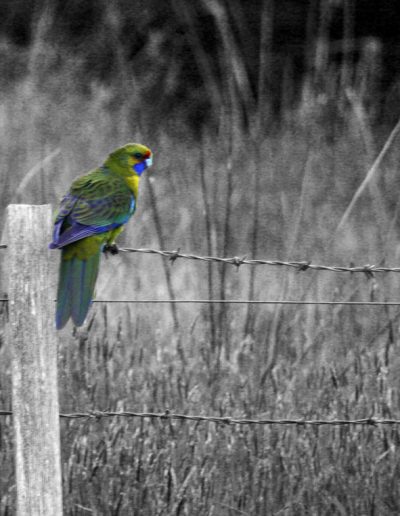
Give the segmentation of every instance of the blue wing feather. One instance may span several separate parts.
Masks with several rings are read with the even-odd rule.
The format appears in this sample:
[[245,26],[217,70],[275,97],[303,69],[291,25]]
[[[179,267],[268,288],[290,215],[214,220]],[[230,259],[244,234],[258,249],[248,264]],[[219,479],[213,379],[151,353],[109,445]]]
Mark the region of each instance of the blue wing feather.
[[49,248],[53,249],[56,248],[60,248],[89,236],[106,232],[117,228],[121,226],[121,223],[116,223],[110,224],[106,226],[87,226],[80,224],[76,223],[71,226],[63,232],[61,234],[59,228],[55,228],[53,236],[53,241],[49,244]]

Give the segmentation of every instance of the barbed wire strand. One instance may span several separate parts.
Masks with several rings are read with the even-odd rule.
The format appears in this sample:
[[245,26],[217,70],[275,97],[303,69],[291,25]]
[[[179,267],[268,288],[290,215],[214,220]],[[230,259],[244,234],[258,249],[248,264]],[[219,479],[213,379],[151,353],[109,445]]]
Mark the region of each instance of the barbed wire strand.
[[[106,411],[97,411],[70,413],[60,413],[60,418],[69,419],[91,419],[98,420],[104,418],[119,417],[161,419],[168,420],[178,420],[204,422],[211,422],[219,424],[232,425],[294,425],[301,426],[312,425],[316,426],[329,425],[335,426],[346,425],[362,425],[366,426],[387,425],[400,425],[400,420],[394,419],[381,419],[372,417],[346,420],[342,419],[319,419],[315,420],[303,419],[277,419],[259,418],[255,419],[251,418],[236,418],[228,416],[211,416],[176,414],[167,410],[163,413],[143,412],[132,412],[122,411],[118,412]],[[12,416],[12,411],[0,410],[0,416]]]
[[314,264],[309,261],[289,261],[273,260],[247,259],[246,256],[240,257],[236,256],[227,258],[211,256],[202,256],[191,254],[181,253],[179,249],[175,251],[168,251],[151,249],[137,248],[119,248],[119,252],[154,254],[169,258],[173,262],[179,258],[209,262],[213,262],[233,265],[239,267],[242,265],[258,265],[281,266],[294,268],[300,271],[305,271],[309,269],[318,270],[322,270],[334,272],[361,272],[367,274],[367,276],[372,276],[374,272],[400,272],[400,267],[384,267],[368,264],[360,266],[345,267],[341,266],[330,266]]
[[[250,304],[259,305],[319,305],[356,306],[400,306],[400,301],[328,301],[313,301],[291,300],[217,300],[213,299],[209,300],[205,299],[182,299],[160,300],[152,299],[122,300],[100,299],[98,300],[93,300],[92,303],[102,303],[119,304],[123,303],[130,304],[206,304],[239,304],[246,305]],[[0,298],[0,302],[9,303],[9,298]]]
[[278,304],[287,305],[326,305],[371,306],[400,306],[400,301],[387,302],[353,301],[320,301],[274,300],[230,300],[184,299],[176,299],[172,300],[103,300],[94,300],[95,303],[121,303],[154,304],[166,304],[170,303],[185,304],[205,304],[209,303],[220,304],[237,304],[274,305]]
[[[238,268],[242,265],[264,265],[294,268],[299,271],[314,270],[336,272],[363,273],[370,277],[375,273],[387,273],[389,272],[400,273],[400,267],[385,267],[368,264],[360,266],[351,266],[349,267],[314,264],[309,261],[289,261],[275,260],[249,259],[245,256],[241,257],[229,257],[203,256],[185,253],[181,253],[180,249],[173,251],[160,250],[144,248],[124,248],[118,248],[118,252],[136,253],[153,254],[168,258],[170,261],[175,262],[178,258],[182,259],[199,261],[220,263],[235,266]],[[7,245],[3,244],[0,248],[7,249]]]

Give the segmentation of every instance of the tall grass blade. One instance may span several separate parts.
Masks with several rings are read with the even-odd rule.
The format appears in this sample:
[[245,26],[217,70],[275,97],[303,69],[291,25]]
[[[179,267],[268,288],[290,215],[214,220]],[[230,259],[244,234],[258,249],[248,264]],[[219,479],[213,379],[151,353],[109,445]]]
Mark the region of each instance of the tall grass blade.
[[[154,224],[160,248],[165,249],[165,242],[163,234],[163,227],[157,205],[157,201],[154,189],[152,184],[146,175],[146,181],[150,199],[150,203],[153,215]],[[171,273],[170,269],[167,262],[163,260],[163,267],[167,286],[168,294],[171,300],[175,300],[175,294],[174,289],[172,284]],[[172,318],[174,327],[174,331],[177,332],[179,327],[179,323],[176,306],[176,305],[172,303],[170,304],[171,314]]]
[[[212,240],[212,217],[209,199],[209,193],[207,188],[205,174],[206,174],[205,169],[206,168],[204,156],[205,149],[204,138],[201,150],[199,168],[200,166],[200,175],[201,193],[205,219],[205,232],[207,247],[207,252],[209,255],[213,255]],[[214,351],[217,346],[216,337],[216,326],[215,309],[212,303],[209,306],[209,316],[211,340],[211,346]],[[214,280],[212,263],[211,265],[210,261],[207,265],[207,273],[208,295],[211,300],[214,294]]]
[[61,149],[57,148],[52,152],[31,168],[24,176],[14,194],[16,199],[21,195],[22,195],[25,190],[31,181],[42,171],[49,171],[48,166],[54,158],[55,158],[61,153]]
[[336,228],[335,233],[339,231],[347,221],[357,201],[360,197],[372,179],[378,171],[382,161],[386,154],[390,148],[393,142],[400,131],[400,119],[399,119],[389,136],[384,145],[382,149],[378,155],[375,161],[367,173],[364,179],[359,187],[353,196],[342,217],[339,223]]

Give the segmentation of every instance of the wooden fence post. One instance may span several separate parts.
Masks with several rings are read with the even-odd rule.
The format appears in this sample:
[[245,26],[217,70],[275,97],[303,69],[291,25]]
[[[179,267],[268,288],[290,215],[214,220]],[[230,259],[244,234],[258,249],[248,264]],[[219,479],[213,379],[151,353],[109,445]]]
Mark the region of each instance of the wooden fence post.
[[8,340],[12,350],[12,402],[16,476],[17,516],[57,516],[62,514],[62,496],[57,368],[57,339],[54,323],[54,279],[53,266],[55,258],[47,248],[51,233],[52,210],[50,205],[35,206],[27,205],[10,205],[7,209],[6,231],[4,241],[7,245],[6,265],[2,269],[8,272],[9,325]]

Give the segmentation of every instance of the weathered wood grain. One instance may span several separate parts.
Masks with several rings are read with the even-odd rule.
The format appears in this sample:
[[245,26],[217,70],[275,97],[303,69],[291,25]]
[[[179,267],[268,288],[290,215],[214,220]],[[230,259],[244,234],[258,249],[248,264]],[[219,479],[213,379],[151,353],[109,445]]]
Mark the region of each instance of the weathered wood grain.
[[17,500],[17,515],[22,516],[36,515],[53,516],[62,515],[62,502],[57,364],[57,339],[54,323],[54,265],[55,257],[47,248],[51,232],[51,206],[11,205],[7,207],[7,221],[4,241],[8,244],[6,262],[2,272],[8,271],[9,324],[8,343],[12,348],[12,403],[14,432]]

